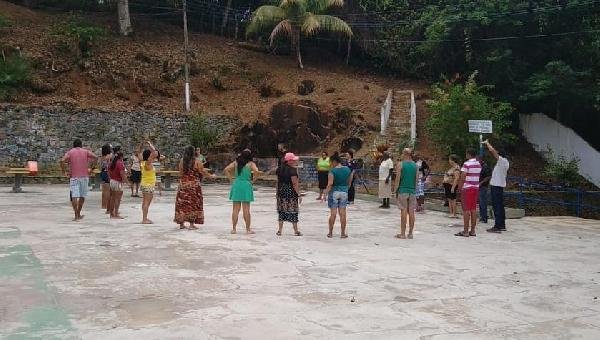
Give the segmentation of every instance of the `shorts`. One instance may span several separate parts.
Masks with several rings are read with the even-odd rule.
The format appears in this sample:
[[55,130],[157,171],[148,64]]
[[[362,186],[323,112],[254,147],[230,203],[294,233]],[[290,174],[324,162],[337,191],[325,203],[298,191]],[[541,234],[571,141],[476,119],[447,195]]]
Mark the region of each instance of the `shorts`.
[[113,191],[118,192],[122,192],[123,190],[123,183],[115,180],[110,180],[110,190]]
[[416,210],[417,203],[415,194],[410,194],[400,193],[398,197],[398,205],[401,210],[407,210],[412,211]]
[[334,191],[328,195],[328,207],[331,209],[342,208],[346,208],[348,204],[348,194],[347,192],[339,191]]
[[110,182],[110,180],[108,172],[106,170],[102,170],[100,173],[100,177],[103,183],[105,184],[109,184]]
[[140,189],[143,194],[153,194],[155,190],[155,186],[142,186],[144,185],[140,186]]
[[385,184],[385,180],[379,180],[378,191],[378,198],[383,199],[388,199],[392,197],[391,180],[386,183]]
[[140,183],[141,181],[141,171],[133,170],[131,170],[131,172],[130,179],[132,183]]
[[418,180],[416,186],[416,191],[415,193],[416,197],[423,197],[425,194],[425,182]]
[[478,188],[469,188],[467,189],[463,189],[461,195],[461,200],[462,210],[465,211],[474,211],[477,209],[477,205],[479,192]]
[[456,200],[457,196],[457,190],[456,188],[453,192],[451,189],[452,189],[452,184],[446,183],[443,184],[445,194],[445,198],[451,200]]
[[71,178],[70,181],[70,188],[71,198],[84,198],[87,196],[89,183],[89,178],[87,177],[81,177],[77,178]]

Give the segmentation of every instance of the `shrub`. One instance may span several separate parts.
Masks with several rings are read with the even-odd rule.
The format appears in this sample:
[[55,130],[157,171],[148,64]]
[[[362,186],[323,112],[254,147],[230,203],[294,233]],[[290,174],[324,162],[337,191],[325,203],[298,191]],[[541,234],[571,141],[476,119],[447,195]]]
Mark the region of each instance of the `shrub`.
[[513,144],[516,137],[507,131],[511,125],[510,116],[513,110],[512,106],[508,103],[495,101],[483,92],[486,87],[478,86],[475,81],[476,71],[469,78],[465,84],[449,83],[438,84],[433,86],[432,93],[433,99],[427,102],[428,108],[433,112],[425,125],[430,137],[443,151],[462,155],[468,147],[475,147],[479,145],[479,138],[477,134],[468,132],[468,120],[491,120],[493,124],[493,133],[490,137],[500,141],[504,144]]
[[11,23],[9,19],[5,16],[0,14],[0,28],[5,27],[11,26],[10,25]]
[[17,55],[7,57],[6,59],[0,57],[0,99],[5,99],[16,89],[27,83],[30,77],[30,67],[28,61]]
[[547,163],[544,169],[544,175],[560,183],[568,186],[576,184],[580,181],[579,168],[580,159],[573,155],[570,159],[568,159],[562,155],[556,156],[550,148],[547,153]]
[[[81,57],[90,57],[92,46],[108,34],[107,30],[101,27],[91,25],[80,21],[76,19],[71,19],[71,20],[59,23],[53,26],[51,30],[52,35],[59,38],[67,38],[69,43],[77,45]],[[64,40],[58,44],[64,44]]]
[[203,150],[211,150],[215,146],[222,134],[222,132],[217,128],[211,125],[204,116],[200,113],[191,118],[190,119],[187,124],[187,131],[189,136],[190,142],[194,147],[198,147]]

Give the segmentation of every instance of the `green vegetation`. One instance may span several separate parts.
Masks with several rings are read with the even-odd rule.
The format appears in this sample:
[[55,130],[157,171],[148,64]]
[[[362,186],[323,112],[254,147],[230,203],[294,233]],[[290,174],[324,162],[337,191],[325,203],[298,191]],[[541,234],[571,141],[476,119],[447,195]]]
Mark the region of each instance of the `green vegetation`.
[[494,133],[490,137],[505,144],[512,144],[516,137],[507,131],[511,125],[510,117],[513,109],[509,103],[495,101],[484,92],[490,87],[478,86],[475,80],[477,73],[473,73],[464,84],[449,81],[432,86],[432,99],[427,104],[432,113],[426,125],[429,136],[437,145],[441,149],[447,152],[462,155],[468,147],[476,148],[479,144],[479,135],[468,132],[468,120],[492,120]]
[[5,16],[1,14],[0,15],[0,28],[6,27],[10,26],[11,23],[9,19]]
[[568,159],[561,155],[557,157],[552,150],[548,150],[547,155],[547,160],[548,162],[544,169],[544,175],[561,184],[572,185],[578,184],[580,182],[579,167],[580,160],[574,156],[570,159]]
[[50,33],[59,40],[59,46],[66,47],[77,46],[78,54],[79,57],[85,58],[90,56],[93,45],[103,38],[108,34],[107,30],[101,27],[95,26],[74,18],[70,20],[61,22],[53,26]]
[[272,30],[270,34],[270,42],[272,46],[274,41],[278,37],[287,36],[291,41],[292,48],[295,52],[299,68],[303,68],[300,46],[301,34],[308,37],[322,31],[340,34],[350,39],[352,36],[352,30],[346,22],[334,16],[324,14],[329,10],[336,7],[341,7],[345,4],[343,0],[281,0],[279,6],[265,5],[258,8],[253,14],[252,19],[247,28],[247,35],[257,34],[261,33],[265,30]]
[[187,128],[187,132],[189,136],[190,142],[194,147],[199,147],[204,152],[207,150],[212,150],[217,143],[222,134],[220,130],[211,125],[201,112],[188,120]]
[[352,19],[363,24],[360,31],[355,30],[355,41],[370,39],[361,58],[351,58],[357,64],[368,63],[388,74],[392,72],[405,76],[437,81],[441,75],[458,75],[463,79],[474,71],[479,71],[478,81],[495,86],[489,94],[498,100],[510,102],[518,112],[542,112],[573,128],[593,145],[600,150],[600,136],[596,130],[600,123],[600,13],[597,2],[586,0],[554,1],[492,0],[479,1],[463,0],[435,1],[357,0],[359,9],[354,9]]
[[18,55],[14,55],[4,58],[0,56],[0,100],[5,100],[9,96],[17,89],[25,85],[30,80],[30,66],[26,59],[23,58]]

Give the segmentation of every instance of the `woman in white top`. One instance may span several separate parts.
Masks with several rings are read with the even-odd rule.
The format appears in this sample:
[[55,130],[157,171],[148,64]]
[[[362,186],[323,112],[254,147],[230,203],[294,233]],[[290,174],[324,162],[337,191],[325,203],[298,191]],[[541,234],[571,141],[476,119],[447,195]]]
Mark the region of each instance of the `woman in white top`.
[[131,197],[139,197],[139,191],[141,179],[141,171],[140,162],[142,150],[142,144],[140,144],[137,149],[135,153],[132,155],[131,160],[130,169]]

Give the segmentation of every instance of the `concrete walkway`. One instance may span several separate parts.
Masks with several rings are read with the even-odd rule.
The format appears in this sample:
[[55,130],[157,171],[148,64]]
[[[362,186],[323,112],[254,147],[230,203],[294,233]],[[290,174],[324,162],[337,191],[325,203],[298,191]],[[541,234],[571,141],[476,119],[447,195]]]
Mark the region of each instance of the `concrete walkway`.
[[360,201],[350,209],[349,239],[325,238],[327,209],[311,192],[302,206],[301,218],[304,237],[292,237],[291,226],[286,225],[284,237],[276,238],[274,190],[260,187],[253,209],[253,222],[257,235],[229,235],[230,206],[225,186],[209,185],[205,187],[206,224],[198,231],[179,231],[173,223],[174,193],[157,198],[150,211],[156,226],[140,226],[140,199],[124,198],[123,213],[128,219],[120,221],[109,220],[99,208],[99,192],[92,193],[84,209],[85,221],[72,223],[67,186],[27,186],[28,193],[12,194],[9,187],[0,187],[0,338],[13,339],[39,338],[50,339],[453,339],[600,339],[600,222],[570,218],[527,218],[509,221],[509,231],[501,235],[487,233],[481,228],[476,238],[458,238],[451,235],[461,227],[452,227],[442,213],[431,212],[418,216],[415,240],[395,240],[399,217],[398,210],[380,211],[376,203]]

